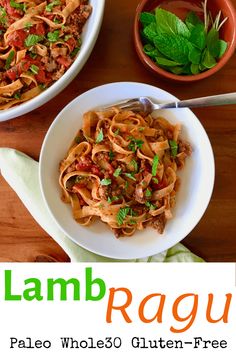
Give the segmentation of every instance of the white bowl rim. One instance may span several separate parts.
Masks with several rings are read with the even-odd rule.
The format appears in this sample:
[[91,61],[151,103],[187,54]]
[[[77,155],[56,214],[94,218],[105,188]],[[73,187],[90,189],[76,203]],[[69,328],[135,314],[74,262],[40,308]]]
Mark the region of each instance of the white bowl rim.
[[89,32],[87,40],[83,42],[79,54],[71,66],[60,79],[55,82],[47,89],[41,93],[30,100],[22,103],[22,104],[12,107],[6,110],[0,110],[0,122],[6,121],[12,119],[30,112],[38,108],[49,101],[57,95],[70,84],[71,81],[76,77],[79,72],[83,67],[88,59],[92,51],[98,37],[103,18],[105,4],[105,0],[99,0],[99,2],[95,1],[96,7],[96,11],[94,11],[94,24],[92,28],[91,32]]
[[[61,118],[70,105],[72,106],[76,101],[78,99],[82,99],[85,95],[93,93],[102,88],[107,87],[107,88],[118,85],[140,85],[148,87],[153,89],[157,89],[165,94],[172,96],[173,100],[180,101],[175,96],[164,90],[158,87],[144,83],[134,82],[124,81],[126,82],[114,82],[98,86],[87,91],[78,96],[66,105],[59,113],[49,128],[43,142],[40,155],[39,162],[39,175],[40,187],[44,202],[45,202],[47,209],[61,231],[71,240],[86,250],[105,257],[113,259],[122,260],[129,260],[135,258],[143,258],[147,257],[152,256],[156,254],[156,250],[153,254],[147,253],[139,254],[135,257],[130,256],[126,255],[119,257],[98,251],[90,248],[85,245],[80,243],[71,236],[61,225],[55,216],[52,210],[47,201],[47,198],[44,192],[44,186],[43,178],[42,163],[44,156],[44,151],[46,148],[47,142],[54,127]],[[188,231],[188,233],[180,238],[179,240],[169,246],[171,247],[182,240],[189,235],[190,232],[194,229],[201,219],[205,212],[210,202],[213,191],[215,179],[215,163],[213,151],[210,141],[206,132],[202,124],[195,114],[188,108],[183,108],[187,111],[192,114],[195,119],[205,135],[206,140],[208,143],[208,154],[210,158],[208,161],[209,166],[211,166],[211,174],[209,184],[208,193],[204,197],[204,206],[198,216],[196,221]],[[160,247],[158,253],[165,251],[170,247]]]

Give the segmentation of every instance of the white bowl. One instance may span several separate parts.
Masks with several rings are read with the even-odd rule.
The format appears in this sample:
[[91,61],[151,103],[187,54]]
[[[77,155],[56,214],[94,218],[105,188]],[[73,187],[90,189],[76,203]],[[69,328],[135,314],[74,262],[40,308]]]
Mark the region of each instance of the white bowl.
[[81,49],[75,61],[62,77],[46,90],[39,95],[28,101],[17,106],[15,106],[6,110],[0,110],[0,122],[8,120],[19,116],[27,113],[39,107],[47,102],[53,98],[63,90],[76,76],[83,67],[90,55],[96,42],[100,29],[102,22],[105,4],[105,0],[90,0],[90,3],[93,9],[90,17],[85,25],[82,36],[82,44]]
[[214,182],[214,158],[210,142],[203,127],[195,115],[188,109],[178,109],[158,111],[157,114],[165,117],[172,122],[182,122],[182,137],[191,143],[194,153],[188,158],[184,169],[178,173],[181,179],[181,187],[177,194],[176,206],[173,211],[175,217],[168,221],[163,235],[159,235],[154,229],[150,228],[137,232],[131,237],[117,239],[107,225],[99,221],[88,227],[81,226],[73,219],[71,207],[60,200],[61,192],[58,181],[59,175],[58,169],[59,163],[66,155],[69,147],[82,123],[83,113],[100,106],[105,106],[121,100],[142,96],[148,96],[162,101],[177,100],[174,96],[158,88],[141,83],[121,82],[101,86],[88,91],[75,99],[63,109],[52,124],[46,136],[42,147],[40,159],[40,180],[42,193],[53,218],[68,237],[84,248],[98,254],[119,259],[128,259],[146,257],[164,251],[177,243],[187,236],[200,220],[208,205],[212,193]]

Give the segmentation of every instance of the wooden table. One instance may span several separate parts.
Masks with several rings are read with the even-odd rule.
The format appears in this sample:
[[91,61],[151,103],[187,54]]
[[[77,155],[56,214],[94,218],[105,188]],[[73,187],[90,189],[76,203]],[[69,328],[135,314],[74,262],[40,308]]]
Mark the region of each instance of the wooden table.
[[[38,159],[44,136],[53,120],[63,107],[80,94],[94,87],[107,83],[119,81],[135,81],[142,82],[157,86],[175,95],[181,99],[236,91],[236,57],[234,56],[226,66],[220,72],[204,81],[191,84],[179,84],[163,80],[154,76],[145,69],[137,57],[134,49],[132,35],[133,19],[138,0],[121,1],[107,0],[103,25],[97,43],[89,60],[78,76],[59,96],[35,111],[16,119],[0,124],[0,146],[12,147],[20,150],[36,159]],[[208,261],[236,261],[236,189],[235,185],[236,167],[236,106],[226,106],[214,108],[196,109],[194,111],[207,131],[214,150],[216,166],[216,179],[214,191],[209,207],[198,225],[183,242],[188,247],[194,252]],[[0,261],[70,261],[64,252],[37,224],[5,181],[0,176]]]

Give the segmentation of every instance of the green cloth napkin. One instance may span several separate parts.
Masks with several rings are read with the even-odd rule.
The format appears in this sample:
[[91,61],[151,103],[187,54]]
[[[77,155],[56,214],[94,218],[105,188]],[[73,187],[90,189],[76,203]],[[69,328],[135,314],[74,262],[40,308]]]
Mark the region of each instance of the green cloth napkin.
[[[41,227],[61,246],[68,255],[72,262],[119,262],[122,260],[117,260],[97,255],[86,250],[76,244],[72,241],[59,229],[57,225],[51,217],[45,204],[40,190],[39,179],[39,165],[36,161],[24,154],[13,149],[5,148],[0,148],[0,170],[2,175],[12,188],[17,194],[31,214]],[[128,262],[203,262],[203,260],[199,257],[190,252],[187,248],[180,244],[178,244],[166,251],[153,256],[140,259],[129,260]]]

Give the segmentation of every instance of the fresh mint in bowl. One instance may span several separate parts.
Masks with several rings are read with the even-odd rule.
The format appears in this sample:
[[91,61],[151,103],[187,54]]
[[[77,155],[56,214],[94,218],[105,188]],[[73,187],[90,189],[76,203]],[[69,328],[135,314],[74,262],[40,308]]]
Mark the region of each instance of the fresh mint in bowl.
[[144,64],[154,71],[167,77],[182,81],[194,81],[209,76],[220,69],[223,66],[233,53],[235,48],[235,12],[218,9],[216,13],[207,8],[207,0],[205,0],[199,12],[191,11],[187,11],[184,17],[180,18],[175,13],[161,7],[161,1],[159,6],[150,11],[146,5],[152,2],[143,0],[137,9],[135,23],[134,34],[136,51]]

